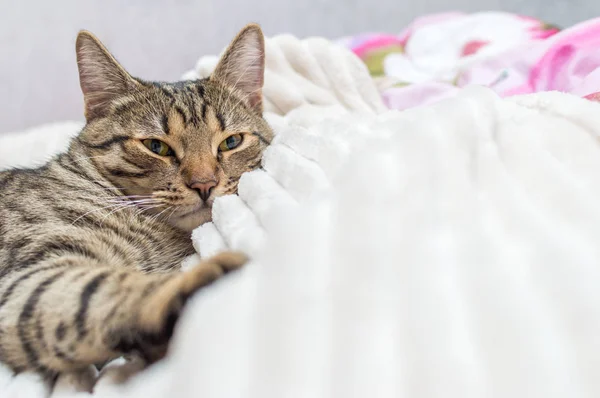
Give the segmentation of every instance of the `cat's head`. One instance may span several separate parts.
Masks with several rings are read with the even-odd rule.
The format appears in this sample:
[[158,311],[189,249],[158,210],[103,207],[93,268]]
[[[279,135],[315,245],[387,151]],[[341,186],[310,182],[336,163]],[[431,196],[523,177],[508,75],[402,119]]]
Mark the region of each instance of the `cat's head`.
[[131,76],[93,35],[82,31],[77,38],[76,47],[81,89],[84,95],[87,124],[73,144],[91,161],[98,172],[121,190],[124,196],[148,213],[157,215],[178,228],[190,230],[210,220],[212,203],[216,197],[237,192],[238,180],[243,173],[259,167],[263,151],[273,138],[273,132],[262,116],[262,89],[264,77],[264,38],[259,25],[247,25],[236,37],[225,52],[212,75],[206,79],[173,83],[147,82]]

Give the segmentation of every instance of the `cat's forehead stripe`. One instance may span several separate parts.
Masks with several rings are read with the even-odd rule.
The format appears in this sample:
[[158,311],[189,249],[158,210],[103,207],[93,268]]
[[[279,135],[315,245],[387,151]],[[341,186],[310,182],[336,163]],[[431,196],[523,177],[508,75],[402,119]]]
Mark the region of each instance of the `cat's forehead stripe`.
[[173,107],[173,108],[177,114],[178,114],[182,121],[184,128],[187,124],[187,117],[186,112],[179,106],[177,105]]
[[161,126],[165,134],[168,135],[170,134],[169,126],[169,122],[167,114],[163,114],[161,118]]
[[[225,131],[227,127],[227,119],[223,113],[215,106],[210,101],[211,97],[207,93],[203,79],[198,81],[171,83],[165,83],[160,86],[163,93],[168,93],[168,98],[172,99],[167,111],[170,115],[173,111],[178,114],[177,119],[182,123],[177,129],[185,129],[190,126],[195,127],[207,126],[212,129],[219,131]],[[173,127],[168,130],[164,130],[167,134],[172,133]]]
[[183,82],[166,84],[161,88],[164,92],[168,92],[171,100],[170,107],[178,113],[184,128],[190,126],[199,127],[202,123],[206,124],[206,98],[204,97],[205,91],[201,81]]
[[225,131],[226,127],[226,122],[224,117],[219,111],[215,109],[215,116],[219,123],[219,127],[221,131]]

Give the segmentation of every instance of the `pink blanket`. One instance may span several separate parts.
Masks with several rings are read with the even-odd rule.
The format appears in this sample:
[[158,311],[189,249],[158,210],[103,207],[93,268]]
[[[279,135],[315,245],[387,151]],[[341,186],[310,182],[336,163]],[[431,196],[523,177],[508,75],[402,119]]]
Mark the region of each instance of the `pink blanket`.
[[398,35],[380,34],[366,34],[339,40],[342,44],[352,49],[365,63],[381,88],[385,101],[391,109],[404,109],[433,102],[455,94],[459,88],[469,85],[485,85],[495,90],[499,95],[504,96],[554,90],[567,92],[600,102],[600,18],[590,20],[564,30],[532,18],[500,12],[486,12],[473,14],[453,13],[431,15],[417,19]]

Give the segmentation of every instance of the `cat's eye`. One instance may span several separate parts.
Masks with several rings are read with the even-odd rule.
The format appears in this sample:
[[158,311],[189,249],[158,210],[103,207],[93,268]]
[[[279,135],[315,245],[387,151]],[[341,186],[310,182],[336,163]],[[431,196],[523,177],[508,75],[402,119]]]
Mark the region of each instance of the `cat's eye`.
[[234,149],[239,146],[242,142],[243,138],[241,134],[233,134],[225,139],[219,146],[219,151],[224,152]]
[[155,139],[146,139],[141,142],[149,149],[149,150],[158,155],[163,156],[173,156],[174,152],[167,144],[159,140]]

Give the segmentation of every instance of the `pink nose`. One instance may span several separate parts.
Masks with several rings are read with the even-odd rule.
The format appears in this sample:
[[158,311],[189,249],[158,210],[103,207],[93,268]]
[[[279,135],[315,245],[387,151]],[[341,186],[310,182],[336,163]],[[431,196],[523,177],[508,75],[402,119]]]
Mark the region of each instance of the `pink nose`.
[[206,202],[210,196],[213,188],[219,183],[213,179],[208,181],[193,181],[189,186],[193,189],[197,191],[202,200]]

